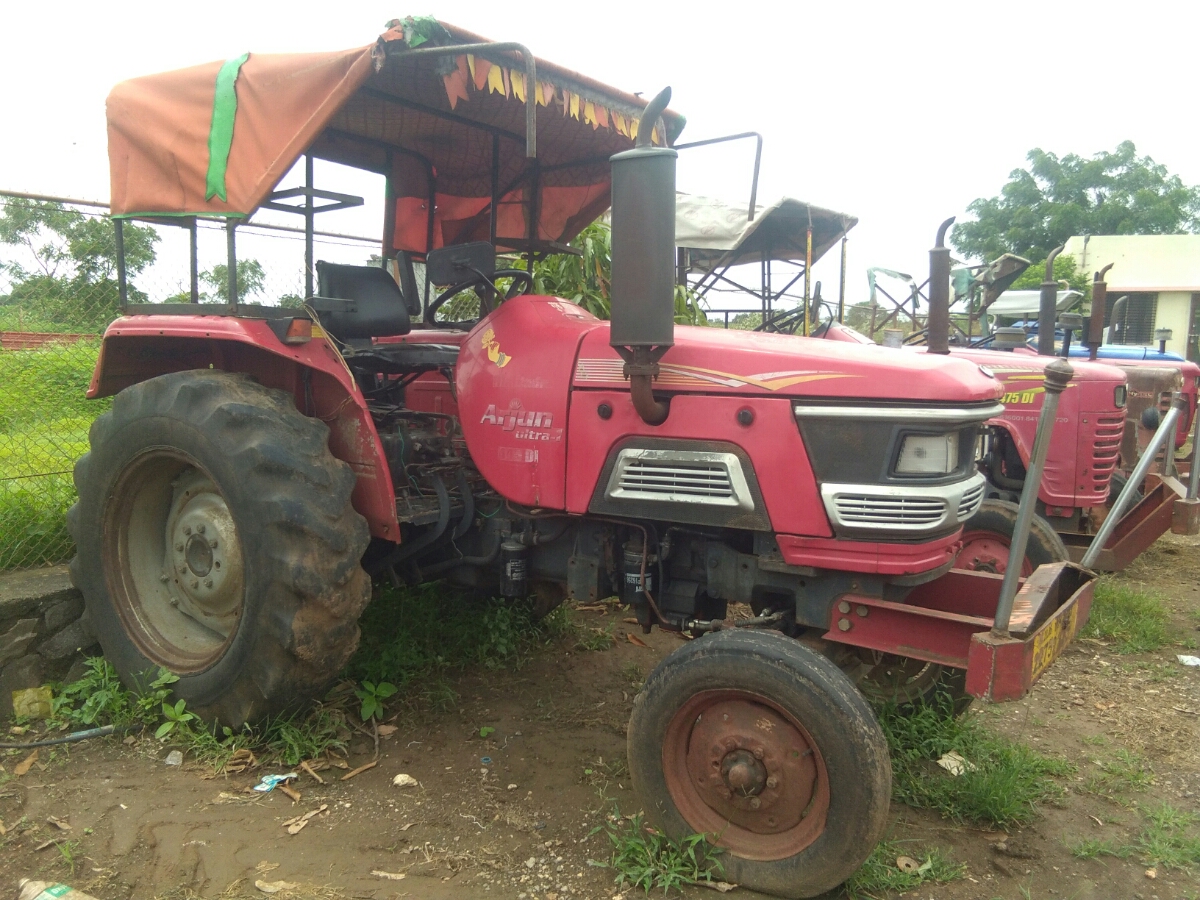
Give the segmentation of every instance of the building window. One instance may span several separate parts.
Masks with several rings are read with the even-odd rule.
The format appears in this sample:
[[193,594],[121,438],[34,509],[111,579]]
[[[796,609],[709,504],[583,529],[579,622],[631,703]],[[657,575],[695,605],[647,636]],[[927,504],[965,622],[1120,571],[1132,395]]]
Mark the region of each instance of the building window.
[[[1108,294],[1106,315],[1109,328],[1109,343],[1133,345],[1152,345],[1158,297],[1157,293],[1130,293],[1118,295]],[[1115,321],[1112,314],[1117,302],[1122,296],[1127,298]]]

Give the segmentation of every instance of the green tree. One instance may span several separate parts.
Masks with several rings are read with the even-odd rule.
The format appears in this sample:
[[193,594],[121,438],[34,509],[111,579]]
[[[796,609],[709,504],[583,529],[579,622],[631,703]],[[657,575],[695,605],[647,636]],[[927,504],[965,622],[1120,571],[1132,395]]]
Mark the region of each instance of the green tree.
[[[1091,278],[1087,272],[1079,270],[1075,259],[1070,256],[1060,255],[1055,260],[1053,267],[1053,277],[1056,282],[1065,283],[1071,288],[1089,297]],[[1045,258],[1032,265],[1015,280],[1011,286],[1010,290],[1024,290],[1039,289],[1045,276]]]
[[[0,260],[0,270],[11,283],[7,305],[19,306],[33,327],[100,329],[119,313],[115,230],[109,217],[87,214],[59,203],[10,198],[4,201],[0,219],[0,244],[23,249],[31,268],[14,259]],[[153,263],[158,235],[153,228],[127,222],[124,227],[124,250],[131,302],[145,301],[145,294],[134,286],[131,280]]]
[[1197,231],[1200,226],[1200,187],[1189,187],[1148,156],[1138,156],[1133,142],[1124,141],[1112,152],[1100,152],[1087,159],[1072,153],[1061,157],[1036,147],[1027,154],[1028,168],[1013,170],[998,196],[974,200],[967,208],[976,219],[954,226],[950,241],[961,255],[988,261],[1008,252],[1043,261],[1051,250],[1073,235],[1168,234]]
[[[265,285],[265,272],[261,262],[252,258],[238,260],[236,264],[236,283],[239,302],[244,302],[251,296],[261,293]],[[200,280],[211,288],[213,292],[212,302],[229,303],[229,273],[227,264],[219,263],[200,274]],[[209,301],[208,294],[202,298]]]
[[[600,220],[589,225],[571,242],[571,246],[580,251],[580,255],[557,254],[534,264],[534,292],[561,297],[576,303],[601,319],[609,319],[611,312],[610,290],[611,274],[611,227]],[[677,284],[674,298],[676,322],[682,324],[706,324],[707,320],[692,291]]]

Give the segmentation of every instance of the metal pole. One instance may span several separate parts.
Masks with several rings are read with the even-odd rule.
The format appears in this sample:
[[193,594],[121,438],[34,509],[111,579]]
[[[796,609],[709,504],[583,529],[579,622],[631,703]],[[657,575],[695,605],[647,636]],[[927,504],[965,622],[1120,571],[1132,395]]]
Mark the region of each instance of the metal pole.
[[500,160],[500,143],[498,135],[492,135],[491,167],[489,231],[489,241],[495,246],[497,237],[498,207],[500,200],[499,174]]
[[841,242],[841,254],[838,315],[838,322],[842,323],[844,319],[846,276],[847,248],[847,238],[844,233]]
[[123,219],[117,218],[113,220],[115,231],[119,300],[120,308],[124,311],[128,301],[128,291],[123,227]]
[[1200,490],[1200,453],[1197,452],[1197,448],[1200,443],[1200,407],[1196,411],[1192,440],[1191,466],[1189,477],[1189,485],[1186,499],[1195,501]]
[[190,223],[189,231],[190,253],[190,299],[192,303],[199,303],[199,291],[198,282],[199,278],[198,259],[198,246],[197,219],[193,217]]
[[237,265],[235,241],[235,232],[236,224],[233,219],[229,219],[226,224],[227,236],[227,289],[230,312],[235,312],[238,300],[237,275]]
[[1060,394],[1067,388],[1074,373],[1072,367],[1064,360],[1056,359],[1045,367],[1045,398],[1038,422],[1032,455],[1025,479],[1006,568],[1003,579],[993,629],[994,634],[1005,637],[1008,633],[1011,615],[1028,541],[1029,532],[1037,501],[1037,497],[1055,421]]
[[[1144,452],[1100,529],[1089,546],[1081,562],[1085,568],[1092,568],[1110,537],[1128,508],[1154,462],[1161,447],[1174,436],[1177,419],[1187,406],[1187,399],[1180,394],[1176,394],[1167,413],[1163,418],[1149,445]],[[1191,480],[1195,484],[1196,475],[1194,469]]]
[[1092,290],[1091,310],[1088,327],[1086,343],[1089,349],[1089,359],[1095,361],[1098,357],[1098,351],[1103,342],[1103,325],[1106,309],[1107,285],[1105,279],[1106,272],[1114,266],[1110,263],[1094,274]]
[[313,236],[315,213],[314,215],[313,191],[314,183],[313,156],[308,152],[305,156],[305,206],[304,210],[305,224],[305,298],[313,296],[314,247]]

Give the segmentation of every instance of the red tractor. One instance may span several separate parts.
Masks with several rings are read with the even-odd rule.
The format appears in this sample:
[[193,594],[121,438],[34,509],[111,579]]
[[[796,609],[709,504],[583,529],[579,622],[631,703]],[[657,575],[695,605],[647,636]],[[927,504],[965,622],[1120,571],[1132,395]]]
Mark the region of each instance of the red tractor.
[[[116,396],[75,470],[80,497],[68,520],[79,551],[71,567],[106,655],[127,681],[159,665],[179,675],[175,692],[207,720],[235,725],[297,707],[320,694],[355,650],[373,573],[409,581],[442,579],[548,609],[562,600],[621,596],[641,622],[698,636],[662,661],[638,696],[629,729],[630,775],[650,818],[673,837],[704,831],[724,850],[726,878],[779,896],[812,897],[853,873],[883,832],[891,793],[887,747],[864,693],[910,701],[938,687],[997,700],[1022,697],[1086,621],[1092,590],[1086,573],[1066,563],[1038,568],[1027,580],[951,570],[986,485],[974,462],[980,425],[999,413],[1003,385],[975,362],[923,354],[893,354],[784,336],[673,326],[675,139],[684,123],[661,95],[649,103],[533,57],[519,44],[497,44],[429,19],[403,20],[369,46],[341,53],[248,57],[124,82],[108,99],[113,218],[142,217],[183,223],[208,215],[228,222],[229,304],[127,305],[107,331],[89,397]],[[312,185],[271,193],[302,153],[385,175],[384,267],[312,264],[314,201],[353,202]],[[260,208],[291,198],[303,197],[312,288],[302,309],[247,305],[237,299],[235,226]],[[613,229],[612,322],[559,298],[532,295],[526,271],[495,269],[494,246],[535,258],[556,251],[611,204]],[[749,603],[754,618],[725,622],[731,602]]]

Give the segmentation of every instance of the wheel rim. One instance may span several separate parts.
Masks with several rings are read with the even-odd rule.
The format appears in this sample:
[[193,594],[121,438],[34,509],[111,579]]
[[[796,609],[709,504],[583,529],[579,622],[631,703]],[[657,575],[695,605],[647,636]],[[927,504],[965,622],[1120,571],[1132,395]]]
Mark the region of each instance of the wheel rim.
[[[958,555],[955,564],[956,568],[1001,574],[1006,571],[1011,544],[1009,538],[993,532],[981,531],[970,531],[963,535],[963,546]],[[1032,574],[1033,568],[1027,556],[1022,561],[1020,576],[1027,577]]]
[[122,471],[103,516],[103,566],[112,600],[128,636],[148,659],[177,674],[194,673],[210,667],[224,654],[237,629],[243,610],[245,575],[240,538],[231,512],[216,484],[194,459],[176,450],[157,449],[142,453]]
[[870,651],[862,651],[867,657],[867,663],[870,667],[857,684],[861,693],[872,701],[894,702],[898,704],[912,703],[928,697],[938,683],[943,671],[942,666],[916,659]]
[[665,733],[662,757],[666,786],[679,812],[693,830],[707,834],[712,842],[745,859],[768,861],[790,857],[812,844],[824,829],[830,801],[828,777],[821,753],[809,733],[796,718],[765,697],[745,690],[706,691],[692,697],[673,717]]

